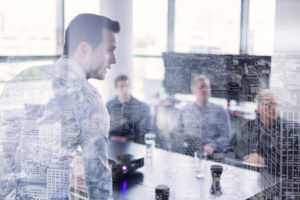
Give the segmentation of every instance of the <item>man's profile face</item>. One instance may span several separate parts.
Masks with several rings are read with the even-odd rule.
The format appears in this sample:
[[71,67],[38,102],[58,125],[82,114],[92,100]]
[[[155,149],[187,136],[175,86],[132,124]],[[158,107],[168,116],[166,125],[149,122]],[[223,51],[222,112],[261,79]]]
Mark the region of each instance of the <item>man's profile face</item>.
[[119,97],[125,97],[125,98],[130,96],[130,81],[128,80],[121,80],[117,82],[116,87],[116,92]]
[[102,41],[95,50],[91,52],[89,56],[88,63],[88,73],[87,71],[88,78],[94,78],[100,80],[104,80],[108,69],[111,69],[111,64],[115,64],[116,60],[114,52],[116,48],[116,38],[115,33],[109,30],[105,29],[102,30],[103,36]]
[[276,120],[278,115],[277,106],[277,102],[275,96],[271,94],[267,94],[263,96],[262,96],[260,100],[260,104],[258,106],[258,113],[260,114],[261,120],[266,121],[264,122],[270,123],[275,120]]
[[206,81],[202,80],[198,80],[196,84],[191,88],[192,90],[192,94],[196,96],[197,101],[207,101],[208,99],[211,95],[211,91],[210,86]]

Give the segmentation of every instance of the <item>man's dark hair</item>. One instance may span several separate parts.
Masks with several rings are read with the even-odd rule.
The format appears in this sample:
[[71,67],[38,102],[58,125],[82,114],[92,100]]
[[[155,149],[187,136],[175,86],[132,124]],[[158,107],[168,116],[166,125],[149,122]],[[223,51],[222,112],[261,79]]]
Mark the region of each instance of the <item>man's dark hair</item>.
[[129,80],[129,77],[123,74],[120,75],[115,78],[115,83],[114,81],[115,85],[115,88],[117,88],[117,85],[119,81],[124,81]]
[[70,23],[66,31],[65,36],[65,41],[63,55],[72,55],[76,50],[79,44],[84,41],[91,45],[92,49],[95,50],[97,46],[101,43],[103,38],[102,33],[102,29],[107,29],[117,34],[120,30],[119,22],[115,21],[103,16],[92,14],[80,14],[73,19]]

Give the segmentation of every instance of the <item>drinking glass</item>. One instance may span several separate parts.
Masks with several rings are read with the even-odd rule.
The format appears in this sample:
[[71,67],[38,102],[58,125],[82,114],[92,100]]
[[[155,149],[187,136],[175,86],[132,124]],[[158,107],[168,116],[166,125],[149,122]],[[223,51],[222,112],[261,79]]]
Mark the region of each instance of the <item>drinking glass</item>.
[[203,178],[205,174],[205,170],[207,162],[207,154],[204,150],[201,150],[194,152],[194,159],[195,165],[196,177],[199,178]]
[[156,137],[154,133],[150,132],[148,134],[147,132],[144,136],[144,139],[146,147],[146,153],[147,157],[151,157],[153,152],[153,150],[155,146],[155,137]]

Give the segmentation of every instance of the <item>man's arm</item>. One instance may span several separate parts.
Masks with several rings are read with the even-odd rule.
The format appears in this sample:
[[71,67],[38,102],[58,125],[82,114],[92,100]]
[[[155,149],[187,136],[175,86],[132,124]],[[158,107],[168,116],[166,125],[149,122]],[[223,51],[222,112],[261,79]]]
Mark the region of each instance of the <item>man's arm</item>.
[[126,142],[127,140],[127,138],[123,136],[115,136],[110,133],[112,133],[112,129],[115,128],[114,123],[116,122],[112,121],[113,119],[112,115],[113,111],[113,109],[114,105],[113,100],[109,100],[111,101],[107,102],[106,107],[110,116],[110,124],[109,137],[110,139],[122,142]]
[[258,152],[258,126],[256,120],[246,121],[243,125],[240,126],[242,127],[240,132],[238,133],[236,133],[236,143],[234,147],[233,148],[236,154],[239,159],[243,159],[249,154]]
[[106,150],[107,143],[107,139],[101,136],[93,134],[89,134],[87,139],[86,134],[85,134],[80,137],[82,138],[80,144],[81,144],[82,152],[81,156],[83,160],[87,187],[88,189],[89,199],[109,199],[111,195],[112,185],[111,172],[108,167],[107,158],[107,148]]
[[145,126],[144,126],[146,130],[145,129],[145,133],[148,132],[154,131],[153,130],[153,128],[151,115],[149,106],[145,104],[144,107],[144,122]]
[[85,105],[84,103],[83,107],[88,106],[85,110],[87,114],[88,118],[86,118],[81,115],[79,119],[78,113],[74,114],[78,117],[78,126],[80,131],[77,135],[78,139],[78,143],[81,148],[81,155],[83,163],[85,175],[85,180],[88,192],[89,199],[97,200],[100,199],[108,199],[111,197],[112,189],[112,185],[111,172],[108,166],[107,141],[106,131],[103,116],[101,116],[100,112],[92,112],[95,111],[99,111],[97,107],[90,107],[90,105]]
[[183,114],[183,110],[180,110],[178,113],[176,121],[173,129],[170,134],[171,144],[170,150],[175,151],[179,148],[180,148],[184,147],[182,146],[184,142],[184,131]]
[[[109,117],[105,107],[100,100],[101,100],[94,88],[87,87],[84,92],[78,91],[78,95],[69,95],[70,97],[74,97],[74,99],[68,100],[71,102],[67,105],[63,105],[62,108],[66,114],[71,111],[72,115],[72,121],[65,122],[65,129],[73,133],[72,139],[77,140],[81,148],[81,155],[83,163],[85,176],[85,180],[88,192],[89,199],[110,199],[112,192],[112,185],[111,172],[108,166],[107,142],[107,133],[109,125]],[[82,96],[82,98],[75,98],[78,96]],[[71,126],[71,122],[74,124]]]
[[252,153],[248,155],[245,157],[245,162],[256,164],[266,167],[265,163],[264,158],[257,153]]
[[139,111],[133,111],[136,112],[141,112],[141,119],[139,121],[138,128],[138,132],[136,136],[135,134],[135,142],[137,142],[143,144],[144,142],[144,135],[148,132],[152,132],[153,130],[152,124],[152,120],[149,106],[146,104],[142,104],[141,110]]
[[232,131],[230,119],[228,111],[221,109],[217,114],[217,119],[216,123],[218,127],[218,133],[215,134],[218,134],[217,138],[213,141],[211,141],[208,145],[212,148],[214,152],[217,151],[223,151],[227,148],[228,148],[229,143],[232,136]]

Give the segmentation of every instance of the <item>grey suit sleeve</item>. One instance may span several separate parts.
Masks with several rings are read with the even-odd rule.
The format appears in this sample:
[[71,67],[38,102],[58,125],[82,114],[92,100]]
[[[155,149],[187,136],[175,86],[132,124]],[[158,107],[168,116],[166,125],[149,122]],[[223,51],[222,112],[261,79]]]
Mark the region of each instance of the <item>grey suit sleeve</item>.
[[177,119],[175,123],[174,127],[171,132],[170,135],[173,148],[177,148],[182,145],[181,144],[184,138],[184,131],[183,116],[183,112],[182,110],[178,112]]
[[218,131],[217,136],[215,140],[210,142],[209,145],[211,145],[215,152],[216,151],[224,151],[229,145],[229,143],[232,137],[232,132],[230,118],[228,111],[227,111],[223,109],[218,112],[218,123],[217,121],[218,127]]

